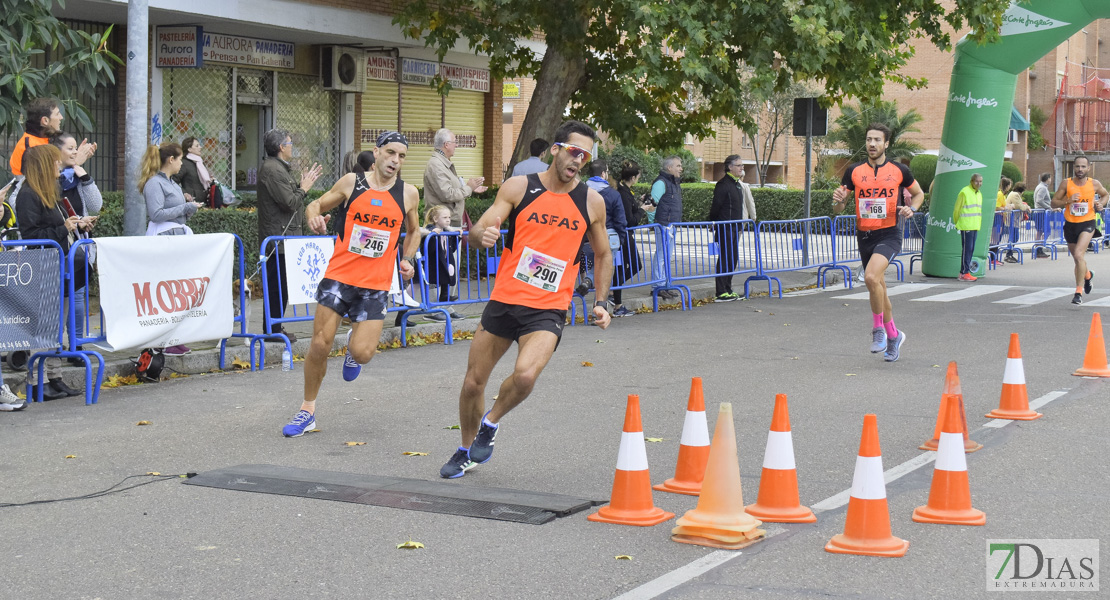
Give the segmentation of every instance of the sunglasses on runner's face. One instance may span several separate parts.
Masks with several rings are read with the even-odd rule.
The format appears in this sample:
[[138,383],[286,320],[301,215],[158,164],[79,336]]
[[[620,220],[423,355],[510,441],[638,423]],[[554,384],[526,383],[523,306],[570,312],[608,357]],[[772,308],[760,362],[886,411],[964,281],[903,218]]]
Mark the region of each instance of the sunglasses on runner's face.
[[585,162],[590,162],[592,158],[592,154],[590,150],[585,149],[569,143],[555,143],[555,145],[564,148],[571,157],[575,159],[581,159]]

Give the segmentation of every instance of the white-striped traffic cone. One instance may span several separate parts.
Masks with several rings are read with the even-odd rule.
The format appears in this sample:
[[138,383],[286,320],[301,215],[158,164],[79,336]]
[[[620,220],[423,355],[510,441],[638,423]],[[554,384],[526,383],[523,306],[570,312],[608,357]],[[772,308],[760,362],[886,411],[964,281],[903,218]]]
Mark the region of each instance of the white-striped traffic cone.
[[629,395],[610,503],[587,517],[590,521],[639,526],[652,526],[674,517],[673,513],[666,512],[653,505],[652,491],[642,427],[638,395]]
[[963,427],[958,413],[961,398],[952,394],[945,394],[946,416],[936,457],[934,474],[927,505],[916,508],[911,516],[914,522],[965,525],[985,525],[986,519],[985,513],[972,507],[968,472],[964,448]]
[[710,450],[710,441],[705,410],[701,377],[693,377],[691,386],[674,477],[652,487],[655,490],[695,496],[700,493]]
[[766,447],[757,501],[745,509],[747,513],[765,522],[798,523],[816,522],[816,518],[811,509],[800,504],[796,469],[786,394],[777,394]]
[[1018,334],[1012,332],[1005,369],[999,407],[986,414],[988,418],[1016,420],[1033,420],[1044,416],[1030,409]]

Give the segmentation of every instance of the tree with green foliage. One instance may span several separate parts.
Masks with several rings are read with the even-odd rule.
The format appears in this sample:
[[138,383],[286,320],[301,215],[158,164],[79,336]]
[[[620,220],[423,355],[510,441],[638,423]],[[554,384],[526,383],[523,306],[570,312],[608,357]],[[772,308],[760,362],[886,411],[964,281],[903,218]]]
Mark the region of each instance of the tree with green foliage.
[[1048,118],[1044,111],[1039,107],[1031,104],[1029,117],[1030,127],[1027,138],[1027,150],[1034,151],[1044,150],[1048,143],[1041,133],[1044,125]]
[[60,102],[68,119],[84,130],[93,130],[93,123],[86,108],[81,104],[80,99],[94,97],[99,87],[114,82],[112,63],[122,64],[119,58],[106,48],[111,27],[102,35],[71,29],[52,15],[51,10],[54,0],[0,0],[0,136],[22,132],[21,122],[23,107],[36,97],[54,97]]
[[[394,20],[408,38],[421,40],[441,58],[461,45],[488,57],[492,77],[533,77],[537,84],[509,166],[527,157],[529,140],[551,134],[567,114],[603,129],[618,142],[645,148],[680,147],[686,133],[703,139],[712,135],[712,121],[726,117],[742,130],[750,130],[755,118],[746,110],[750,96],[785,91],[795,81],[822,81],[826,100],[879,97],[887,80],[917,89],[927,82],[898,72],[914,54],[911,40],[924,37],[943,50],[952,49],[951,31],[970,25],[973,40],[995,41],[1009,0],[955,0],[955,6],[940,0],[818,0],[775,2],[752,0],[570,0],[558,3],[523,0],[413,0],[404,4]],[[540,56],[521,40],[542,39],[546,49]],[[451,89],[442,77],[433,83],[445,94]]]
[[748,114],[752,116],[752,126],[742,131],[752,140],[756,163],[756,169],[759,185],[768,184],[767,178],[769,166],[775,155],[776,146],[783,137],[790,134],[793,124],[793,103],[796,98],[817,96],[819,92],[813,89],[811,85],[803,83],[791,83],[786,89],[780,92],[772,90],[770,92],[762,91],[752,94],[747,107]]
[[1024,182],[1024,177],[1020,169],[1016,164],[1009,160],[1005,160],[1002,165],[1001,175],[1010,179],[1015,184],[1020,182]]
[[911,159],[909,166],[912,174],[923,190],[927,192],[935,177],[938,158],[936,155],[926,154],[918,154]]
[[865,144],[867,128],[871,123],[882,123],[891,129],[890,145],[886,152],[887,158],[894,160],[909,159],[923,149],[921,145],[901,138],[905,133],[920,131],[914,126],[923,119],[920,114],[913,108],[904,113],[898,113],[897,101],[863,100],[856,107],[844,106],[841,114],[835,121],[836,126],[828,136],[830,141],[841,144],[849,152],[848,161],[853,162],[867,160]]

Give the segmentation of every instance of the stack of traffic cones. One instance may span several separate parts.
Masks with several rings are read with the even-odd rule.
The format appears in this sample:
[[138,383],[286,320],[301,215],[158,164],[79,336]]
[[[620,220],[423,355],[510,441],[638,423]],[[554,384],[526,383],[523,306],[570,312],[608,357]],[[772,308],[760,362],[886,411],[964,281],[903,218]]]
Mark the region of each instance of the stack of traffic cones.
[[1094,312],[1092,316],[1092,321],[1083,366],[1072,374],[1078,376],[1103,377],[1110,377],[1110,367],[1108,363],[1100,313]]
[[641,420],[639,400],[638,395],[629,395],[610,503],[587,517],[590,521],[639,526],[652,526],[674,517],[673,513],[666,512],[653,505],[651,485]]
[[765,537],[765,531],[757,527],[762,523],[744,511],[736,442],[731,403],[721,403],[720,409],[697,507],[678,519],[672,531],[672,539],[678,542],[732,550],[746,547]]
[[901,557],[907,553],[909,542],[892,536],[888,505],[886,497],[876,414],[866,414],[848,507],[844,532],[833,537],[825,546],[826,552],[887,557]]
[[916,522],[965,525],[985,525],[986,517],[984,513],[972,507],[968,474],[961,430],[963,427],[957,415],[959,398],[952,394],[945,394],[946,418],[941,435],[930,493],[927,505],[916,508],[911,519]]
[[745,508],[748,514],[763,521],[787,523],[808,523],[816,521],[816,517],[810,509],[800,504],[797,479],[786,394],[776,394],[773,416],[766,447],[757,502]]
[[1017,420],[1033,420],[1039,418],[1043,415],[1034,411],[1029,408],[1028,398],[1018,334],[1011,334],[1009,349],[1004,374],[1003,384],[999,407],[986,414],[987,418]]
[[696,376],[692,381],[675,473],[675,477],[652,487],[656,490],[688,495],[696,495],[700,493],[710,449],[710,441],[708,432],[701,378]]
[[930,440],[918,447],[922,450],[937,451],[943,426],[946,416],[946,404],[944,400],[944,395],[953,394],[957,396],[964,439],[963,443],[965,453],[974,452],[982,448],[982,444],[970,440],[967,425],[962,393],[956,364],[953,360],[949,364],[933,436]]

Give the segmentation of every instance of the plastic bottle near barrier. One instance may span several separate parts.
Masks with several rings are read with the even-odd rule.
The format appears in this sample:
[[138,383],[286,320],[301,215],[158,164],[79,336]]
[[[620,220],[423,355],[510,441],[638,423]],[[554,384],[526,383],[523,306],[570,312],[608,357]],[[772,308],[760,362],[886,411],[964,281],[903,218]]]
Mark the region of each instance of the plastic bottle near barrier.
[[293,364],[291,352],[287,349],[283,349],[282,354],[282,371],[293,371]]

